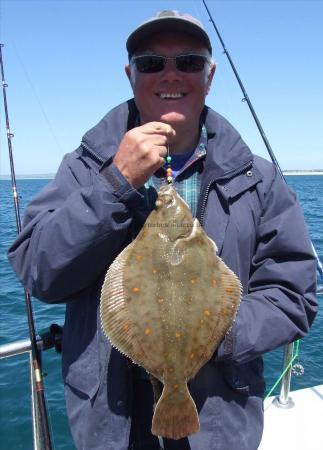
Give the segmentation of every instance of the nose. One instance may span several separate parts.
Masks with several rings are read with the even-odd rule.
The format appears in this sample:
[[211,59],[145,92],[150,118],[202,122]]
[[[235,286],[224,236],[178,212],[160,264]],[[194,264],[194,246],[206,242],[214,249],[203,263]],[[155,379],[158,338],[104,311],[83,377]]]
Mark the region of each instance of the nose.
[[172,80],[176,80],[181,78],[181,72],[177,69],[176,64],[175,58],[171,58],[167,59],[165,66],[162,72],[161,73],[161,77],[165,79]]

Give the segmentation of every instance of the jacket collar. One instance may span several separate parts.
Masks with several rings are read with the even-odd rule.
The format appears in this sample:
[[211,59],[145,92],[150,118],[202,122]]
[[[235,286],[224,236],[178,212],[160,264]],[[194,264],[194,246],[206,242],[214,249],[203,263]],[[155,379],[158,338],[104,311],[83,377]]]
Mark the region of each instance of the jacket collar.
[[[212,178],[215,179],[228,177],[252,161],[253,157],[251,152],[238,133],[230,123],[222,116],[207,106],[203,110],[201,119],[205,123],[208,135],[208,144],[205,167],[206,171],[204,179]],[[104,162],[113,157],[117,150],[121,140],[126,132],[135,126],[139,114],[133,99],[121,104],[113,109],[95,126],[91,129],[83,136],[82,143],[87,147]]]
[[203,112],[204,116],[204,121],[208,134],[208,144],[205,167],[207,172],[204,176],[205,179],[212,177],[216,179],[229,177],[241,169],[251,164],[253,156],[250,150],[234,127],[222,116],[210,108],[206,106]]
[[85,144],[98,158],[104,162],[114,156],[125,133],[135,126],[136,120],[138,116],[138,112],[133,99],[121,104],[114,108],[103,117],[99,123],[92,128],[83,136],[81,144]]

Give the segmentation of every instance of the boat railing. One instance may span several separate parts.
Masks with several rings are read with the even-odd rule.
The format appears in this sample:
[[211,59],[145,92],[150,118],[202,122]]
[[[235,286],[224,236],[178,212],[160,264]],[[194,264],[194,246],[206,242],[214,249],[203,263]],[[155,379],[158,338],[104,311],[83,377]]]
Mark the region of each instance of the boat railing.
[[294,343],[285,346],[284,349],[283,372],[286,370],[282,378],[280,387],[280,391],[279,396],[275,398],[275,404],[280,407],[289,408],[293,406],[293,401],[289,396],[291,380],[292,370],[292,364],[291,364],[293,357]]
[[[35,372],[33,369],[32,348],[30,339],[24,339],[26,340],[13,341],[15,342],[0,345],[0,359],[16,356],[27,353],[29,357],[31,396],[32,429],[33,435],[33,446],[34,450],[44,450],[45,446],[41,434],[41,425],[36,392],[36,387]],[[61,353],[62,327],[56,324],[52,324],[49,329],[39,335],[36,342],[39,351],[41,352],[53,348],[55,348],[58,353]]]

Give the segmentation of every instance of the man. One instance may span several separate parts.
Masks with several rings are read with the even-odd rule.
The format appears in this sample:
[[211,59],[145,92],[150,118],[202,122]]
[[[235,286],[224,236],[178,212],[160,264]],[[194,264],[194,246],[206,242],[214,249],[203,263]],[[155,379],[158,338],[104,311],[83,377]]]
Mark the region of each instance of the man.
[[[260,443],[263,425],[263,395],[262,354],[306,334],[316,314],[315,285],[315,262],[301,211],[296,199],[270,163],[252,154],[239,135],[227,121],[204,104],[215,71],[209,37],[195,18],[172,11],[164,11],[137,28],[128,38],[129,63],[125,69],[134,93],[134,99],[115,108],[84,136],[80,147],[64,158],[56,177],[27,208],[23,231],[9,251],[9,257],[18,276],[35,296],[49,303],[67,302],[63,342],[63,368],[68,416],[76,447],[83,450],[169,449],[216,450],[255,450]],[[137,234],[154,205],[157,187],[165,181],[165,156],[169,144],[175,187],[187,202],[207,233],[216,243],[221,257],[240,279],[243,286],[243,297],[235,323],[212,358],[188,385],[199,412],[201,432],[180,440],[159,439],[150,433],[153,404],[152,390],[147,374],[110,346],[101,329],[98,313],[100,291],[106,270],[120,252]]]

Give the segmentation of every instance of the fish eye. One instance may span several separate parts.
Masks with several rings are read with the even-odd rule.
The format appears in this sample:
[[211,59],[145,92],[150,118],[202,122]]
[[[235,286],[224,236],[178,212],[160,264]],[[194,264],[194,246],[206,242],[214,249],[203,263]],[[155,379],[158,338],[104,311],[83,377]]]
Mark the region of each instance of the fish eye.
[[173,197],[170,195],[166,194],[163,196],[163,200],[164,204],[166,204],[168,206],[172,204],[173,202]]

